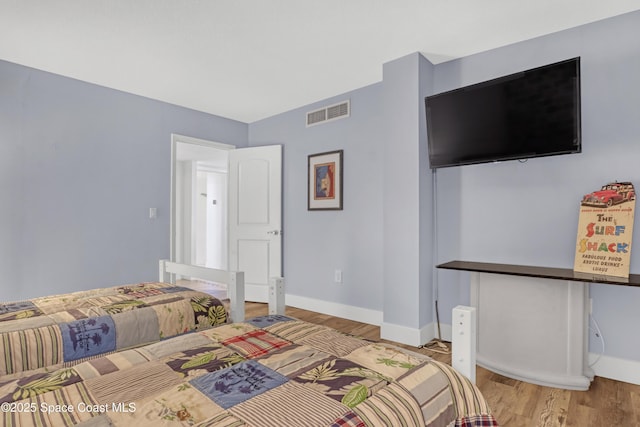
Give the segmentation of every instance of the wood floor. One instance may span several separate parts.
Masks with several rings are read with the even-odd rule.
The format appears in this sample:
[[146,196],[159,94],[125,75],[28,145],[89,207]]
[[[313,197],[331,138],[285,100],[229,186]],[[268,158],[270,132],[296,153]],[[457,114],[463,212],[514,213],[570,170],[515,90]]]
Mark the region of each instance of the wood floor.
[[[502,427],[561,427],[566,426],[589,427],[640,426],[640,386],[598,377],[596,377],[588,391],[571,391],[534,385],[511,379],[478,367],[476,375],[476,384],[488,401],[496,418]],[[286,307],[286,315],[306,321],[331,327],[342,332],[370,339],[380,340],[380,327],[290,307]],[[254,303],[245,303],[246,318],[267,314],[268,308],[266,304]],[[393,343],[409,349],[426,354],[437,360],[450,364],[451,360],[450,354],[437,353],[425,348],[421,349]]]

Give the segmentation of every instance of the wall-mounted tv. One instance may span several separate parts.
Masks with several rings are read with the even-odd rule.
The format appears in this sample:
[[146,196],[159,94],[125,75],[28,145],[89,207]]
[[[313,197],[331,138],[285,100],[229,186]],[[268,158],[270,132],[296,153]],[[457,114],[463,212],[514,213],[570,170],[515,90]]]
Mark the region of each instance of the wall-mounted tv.
[[581,152],[580,57],[567,60],[431,96],[425,98],[430,168],[435,168],[555,155]]

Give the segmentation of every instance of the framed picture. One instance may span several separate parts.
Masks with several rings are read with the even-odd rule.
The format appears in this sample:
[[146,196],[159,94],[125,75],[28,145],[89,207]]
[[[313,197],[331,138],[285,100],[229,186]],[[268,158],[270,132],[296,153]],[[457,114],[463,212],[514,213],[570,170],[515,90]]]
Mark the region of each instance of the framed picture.
[[314,154],[308,156],[308,210],[343,210],[342,184],[343,170],[343,150]]

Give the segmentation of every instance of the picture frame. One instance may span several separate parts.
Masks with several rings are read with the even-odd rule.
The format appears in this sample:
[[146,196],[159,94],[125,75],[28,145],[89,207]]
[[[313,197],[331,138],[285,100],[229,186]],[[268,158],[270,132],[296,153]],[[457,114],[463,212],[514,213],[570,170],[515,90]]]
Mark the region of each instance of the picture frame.
[[343,150],[332,151],[308,155],[308,210],[343,210]]

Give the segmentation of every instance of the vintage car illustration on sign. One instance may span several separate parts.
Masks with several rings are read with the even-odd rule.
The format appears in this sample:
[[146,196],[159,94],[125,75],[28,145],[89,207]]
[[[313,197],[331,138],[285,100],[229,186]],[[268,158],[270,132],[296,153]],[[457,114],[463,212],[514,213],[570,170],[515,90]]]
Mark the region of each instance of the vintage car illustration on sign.
[[632,200],[635,200],[635,191],[632,183],[628,182],[616,182],[604,185],[601,189],[588,194],[584,196],[580,204],[584,206],[606,207]]
[[636,197],[633,184],[629,181],[624,182],[613,182],[603,185],[601,189],[592,192],[583,196],[581,200],[574,264],[574,272],[587,273],[595,281],[599,281],[594,278],[601,276],[607,280],[611,277],[628,280],[629,276]]

